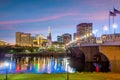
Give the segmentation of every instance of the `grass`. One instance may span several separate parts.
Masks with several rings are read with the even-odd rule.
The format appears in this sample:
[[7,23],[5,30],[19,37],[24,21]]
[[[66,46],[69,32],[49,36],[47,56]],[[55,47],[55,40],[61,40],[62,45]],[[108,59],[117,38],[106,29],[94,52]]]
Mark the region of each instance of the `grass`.
[[[120,73],[98,73],[92,72],[94,73],[87,72],[89,73],[85,72],[81,72],[83,73],[69,73],[69,80],[120,80]],[[67,74],[9,74],[8,76],[8,80],[67,80]],[[5,74],[0,74],[0,80],[5,80]]]

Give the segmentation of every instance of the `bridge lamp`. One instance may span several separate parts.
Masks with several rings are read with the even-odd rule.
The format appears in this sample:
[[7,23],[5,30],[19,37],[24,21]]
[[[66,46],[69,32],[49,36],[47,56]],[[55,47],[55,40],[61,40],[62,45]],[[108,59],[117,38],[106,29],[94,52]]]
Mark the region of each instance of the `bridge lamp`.
[[92,36],[92,33],[90,33],[90,36]]
[[112,26],[112,27],[114,30],[114,35],[117,28],[117,24],[114,23]]
[[98,30],[97,29],[92,32],[95,36],[96,41],[97,43],[97,34]]
[[103,26],[103,31],[104,29],[105,33],[108,31],[108,26],[104,25],[106,26]]
[[75,39],[78,40],[78,38]]
[[92,33],[97,36],[97,34],[98,30],[96,29],[95,31],[94,29]]

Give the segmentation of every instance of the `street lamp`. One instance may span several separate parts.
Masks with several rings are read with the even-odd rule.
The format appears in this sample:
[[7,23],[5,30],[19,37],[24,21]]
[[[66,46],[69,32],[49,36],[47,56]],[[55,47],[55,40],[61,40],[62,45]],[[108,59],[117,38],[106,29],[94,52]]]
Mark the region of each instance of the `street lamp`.
[[4,80],[7,80],[7,69],[9,65],[9,63],[7,62],[5,62],[4,65],[6,69],[6,79]]
[[69,58],[67,58],[67,63],[66,61],[67,66],[66,64],[67,68],[67,80],[69,80],[69,74],[68,65],[69,63],[68,62]]
[[95,40],[97,43],[97,34],[98,30],[97,29],[93,31],[93,33],[95,36]]
[[115,35],[115,31],[117,27],[117,24],[114,23],[112,26],[112,28],[114,29],[114,33]]
[[108,30],[108,26],[104,25],[103,28],[103,29],[105,32],[106,34]]

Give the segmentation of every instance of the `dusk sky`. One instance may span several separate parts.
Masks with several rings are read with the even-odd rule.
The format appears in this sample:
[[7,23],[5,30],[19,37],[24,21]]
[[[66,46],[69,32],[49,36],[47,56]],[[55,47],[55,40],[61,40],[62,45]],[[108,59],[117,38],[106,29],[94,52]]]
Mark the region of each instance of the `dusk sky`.
[[[4,40],[10,43],[15,43],[15,32],[20,32],[31,33],[32,35],[41,34],[47,36],[48,32],[48,27],[50,26],[51,28],[52,40],[57,40],[57,36],[60,35],[62,35],[64,33],[68,33],[72,34],[76,32],[76,25],[80,23],[93,23],[93,30],[94,30],[98,29],[97,36],[101,36],[102,33],[106,33],[103,30],[103,25],[104,25],[108,26],[109,20],[109,12],[110,10],[113,11],[113,7],[114,7],[119,10],[120,10],[120,0],[0,0],[0,40]],[[118,26],[116,32],[116,33],[120,33],[120,14],[117,14],[117,16],[115,16],[115,22]],[[113,33],[112,27],[110,33]],[[112,23],[112,16],[111,18],[111,25]]]

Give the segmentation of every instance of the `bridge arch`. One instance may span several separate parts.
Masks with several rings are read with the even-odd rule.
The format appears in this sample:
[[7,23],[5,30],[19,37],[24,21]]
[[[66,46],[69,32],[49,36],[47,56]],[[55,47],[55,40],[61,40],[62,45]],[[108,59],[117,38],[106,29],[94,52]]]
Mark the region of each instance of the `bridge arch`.
[[74,68],[78,71],[80,71],[78,72],[84,71],[85,67],[85,56],[83,52],[84,51],[82,51],[77,47],[75,47],[71,48],[73,47],[67,49],[70,51],[70,58],[71,56],[70,61],[70,66]]
[[[95,65],[94,67],[94,63],[101,65],[100,71],[102,72],[106,72],[110,71],[109,65],[110,67],[110,62],[106,55],[102,54],[104,53],[99,52],[99,46],[81,46],[79,47],[73,47],[69,48],[70,52],[71,60],[72,65],[75,65],[72,67],[76,67],[74,68],[78,67],[76,68],[81,70],[78,71],[88,71],[92,72],[95,71],[96,67]],[[97,55],[97,59],[99,56],[99,60],[97,61],[94,60],[94,56],[95,58]],[[74,66],[76,65],[74,64],[80,65],[78,66]],[[80,63],[75,62],[77,61]],[[83,65],[80,64],[81,62],[82,64]]]
[[111,71],[114,72],[120,72],[120,45],[102,45],[100,46],[99,47],[99,51],[102,52],[106,57],[107,55],[108,60],[109,59],[111,67]]
[[106,55],[102,54],[104,53],[98,52],[98,54],[93,55],[93,65],[94,63],[98,64],[101,72],[109,72],[110,70],[110,62]]

